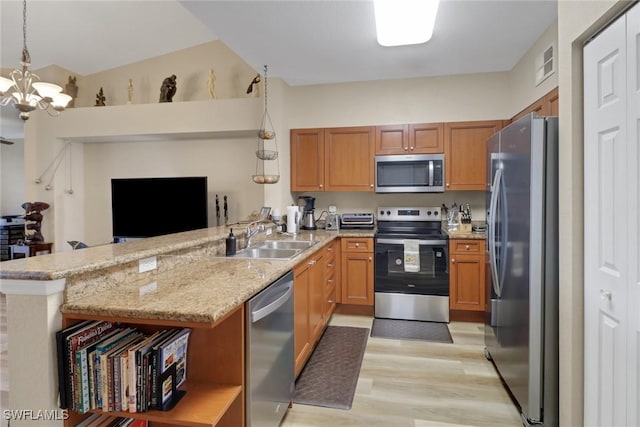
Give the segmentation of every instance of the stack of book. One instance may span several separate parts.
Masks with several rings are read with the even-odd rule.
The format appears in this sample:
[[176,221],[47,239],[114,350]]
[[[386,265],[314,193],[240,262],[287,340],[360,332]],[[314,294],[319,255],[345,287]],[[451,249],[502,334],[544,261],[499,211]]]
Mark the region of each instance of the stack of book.
[[84,420],[79,424],[75,427],[148,427],[148,421],[140,419],[136,420],[129,418],[115,418],[107,415],[93,414]]
[[144,412],[150,409],[169,410],[185,393],[177,388],[186,380],[188,340],[191,330],[187,328],[166,329],[147,335],[134,328],[106,321],[85,321],[58,332],[56,336],[58,359],[60,407],[83,413],[91,410]]

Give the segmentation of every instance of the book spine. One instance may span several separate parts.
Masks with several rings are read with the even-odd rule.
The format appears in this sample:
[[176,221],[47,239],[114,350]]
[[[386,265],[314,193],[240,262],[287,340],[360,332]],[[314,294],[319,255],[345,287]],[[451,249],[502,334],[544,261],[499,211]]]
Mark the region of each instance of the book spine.
[[140,352],[136,352],[136,412],[142,412],[141,401],[142,403],[142,356]]
[[113,356],[111,362],[113,366],[113,385],[111,393],[112,393],[113,409],[115,411],[120,411],[121,406],[120,405],[121,381],[121,376],[119,358],[118,356]]
[[122,412],[128,410],[128,384],[129,380],[128,369],[128,351],[125,351],[120,359],[121,383],[120,404]]
[[103,353],[100,357],[101,363],[100,361],[101,379],[101,391],[100,389],[101,397],[101,409],[106,412],[108,411],[108,404],[109,400],[108,395],[108,387],[107,385],[109,381],[108,362],[108,358]]
[[137,392],[136,385],[137,372],[136,355],[137,352],[132,351],[129,356],[129,393],[128,401],[129,405],[129,412],[133,413],[137,412],[136,403]]
[[153,349],[150,354],[151,376],[150,374],[151,382],[151,397],[150,401],[151,407],[157,409],[158,407],[157,388],[158,378],[157,353],[157,349]]

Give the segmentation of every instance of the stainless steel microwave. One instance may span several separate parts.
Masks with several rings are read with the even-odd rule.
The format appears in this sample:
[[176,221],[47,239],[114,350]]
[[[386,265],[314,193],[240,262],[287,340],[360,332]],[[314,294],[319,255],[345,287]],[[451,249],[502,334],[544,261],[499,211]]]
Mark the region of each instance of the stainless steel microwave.
[[444,154],[417,154],[415,155],[387,155],[375,157],[375,192],[380,193],[404,193],[427,192],[444,192],[445,167],[444,160]]

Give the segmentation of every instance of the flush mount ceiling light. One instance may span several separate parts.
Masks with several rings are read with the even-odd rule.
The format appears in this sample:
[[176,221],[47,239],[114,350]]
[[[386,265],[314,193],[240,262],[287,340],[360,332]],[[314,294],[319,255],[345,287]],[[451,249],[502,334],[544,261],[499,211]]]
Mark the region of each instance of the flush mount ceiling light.
[[374,8],[378,43],[383,46],[394,46],[420,44],[429,41],[432,35],[439,3],[439,0],[374,0]]
[[[64,110],[67,105],[72,98],[69,95],[62,93],[62,89],[59,85],[38,81],[41,79],[35,74],[31,73],[30,68],[30,55],[27,47],[26,26],[26,0],[23,0],[23,46],[21,63],[22,69],[14,69],[10,74],[10,79],[4,77],[0,77],[0,105],[3,106],[13,103],[16,108],[20,111],[19,117],[24,120],[28,120],[30,112],[37,108],[45,110],[51,115],[58,115],[60,111]],[[50,106],[55,112],[49,111]]]

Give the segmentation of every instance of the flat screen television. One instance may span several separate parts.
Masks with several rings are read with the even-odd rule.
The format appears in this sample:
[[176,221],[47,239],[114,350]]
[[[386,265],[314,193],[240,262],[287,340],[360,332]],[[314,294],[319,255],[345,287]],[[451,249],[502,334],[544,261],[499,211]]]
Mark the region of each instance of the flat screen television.
[[114,241],[119,242],[129,239],[150,237],[204,228],[208,227],[207,177],[164,177],[162,178],[117,178],[111,179],[112,222]]

